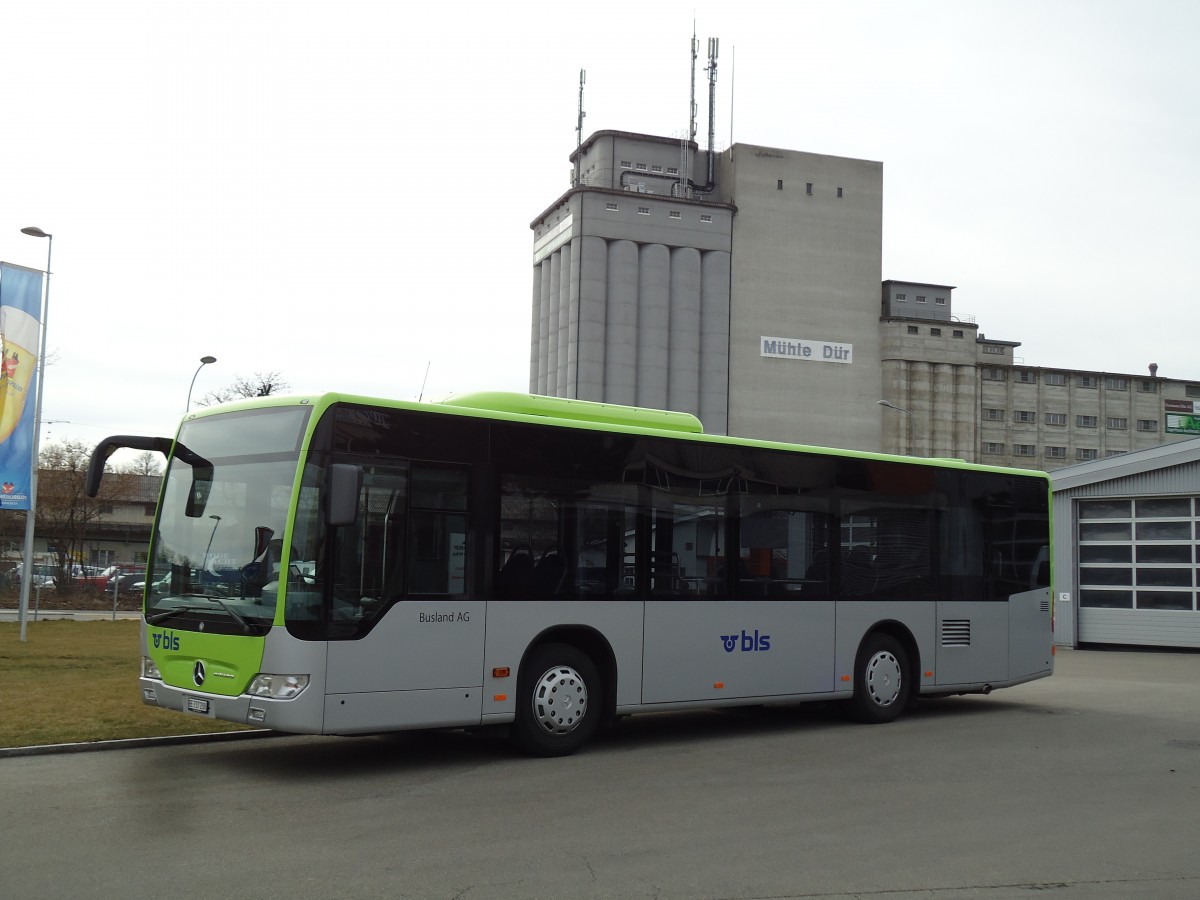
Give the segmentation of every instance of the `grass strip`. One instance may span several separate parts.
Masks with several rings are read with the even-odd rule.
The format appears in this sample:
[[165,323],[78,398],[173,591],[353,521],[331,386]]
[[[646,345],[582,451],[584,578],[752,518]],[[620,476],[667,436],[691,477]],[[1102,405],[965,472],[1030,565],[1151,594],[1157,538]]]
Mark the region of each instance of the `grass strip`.
[[21,643],[18,623],[0,623],[0,748],[244,730],[245,726],[181,714],[146,706],[141,701],[138,684],[140,666],[139,621],[68,621],[27,622],[27,640]]

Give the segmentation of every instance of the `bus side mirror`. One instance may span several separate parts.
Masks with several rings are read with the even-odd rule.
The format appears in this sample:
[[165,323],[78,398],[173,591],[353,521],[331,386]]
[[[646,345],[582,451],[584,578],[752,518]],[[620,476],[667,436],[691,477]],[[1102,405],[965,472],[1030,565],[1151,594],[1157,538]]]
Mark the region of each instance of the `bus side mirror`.
[[348,464],[335,464],[328,466],[326,477],[326,521],[329,526],[335,527],[353,524],[357,520],[359,498],[363,477],[363,471],[361,467]]
[[105,466],[109,458],[119,449],[126,448],[160,452],[166,457],[170,452],[173,440],[169,438],[123,435],[115,435],[104,439],[93,449],[85,479],[85,491],[88,497],[97,497]]

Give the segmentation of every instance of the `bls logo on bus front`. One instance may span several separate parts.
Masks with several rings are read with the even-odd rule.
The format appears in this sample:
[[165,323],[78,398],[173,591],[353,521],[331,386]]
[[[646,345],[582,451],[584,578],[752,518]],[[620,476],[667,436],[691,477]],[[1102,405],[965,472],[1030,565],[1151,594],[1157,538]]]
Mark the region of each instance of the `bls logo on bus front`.
[[154,633],[152,636],[153,648],[171,651],[178,651],[180,647],[180,640],[178,635],[166,632]]
[[770,642],[770,635],[760,633],[756,628],[752,634],[744,630],[738,635],[720,636],[725,652],[731,653],[739,649],[743,652],[769,651],[771,647]]

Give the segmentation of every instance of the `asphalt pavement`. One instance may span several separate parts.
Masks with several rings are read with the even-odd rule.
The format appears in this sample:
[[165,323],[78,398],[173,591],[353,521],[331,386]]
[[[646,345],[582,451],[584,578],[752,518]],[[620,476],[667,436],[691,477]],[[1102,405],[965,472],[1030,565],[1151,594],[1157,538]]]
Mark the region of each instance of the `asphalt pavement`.
[[1200,652],[1060,651],[1054,677],[980,696],[925,702],[891,725],[855,726],[828,705],[635,715],[571,758],[526,759],[497,738],[459,732],[151,744],[99,753],[40,754],[0,759],[0,881],[5,895],[29,900],[63,897],[281,898],[388,897],[477,900],[517,898],[657,898],[661,900],[960,900],[1082,900],[1193,900],[1200,895],[1200,702]]

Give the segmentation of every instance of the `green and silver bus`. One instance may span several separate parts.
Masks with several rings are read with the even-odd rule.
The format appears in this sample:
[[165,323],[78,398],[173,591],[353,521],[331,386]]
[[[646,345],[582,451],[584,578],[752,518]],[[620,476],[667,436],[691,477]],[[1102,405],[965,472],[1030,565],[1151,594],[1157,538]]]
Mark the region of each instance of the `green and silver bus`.
[[426,404],[337,395],[257,398],[189,413],[174,438],[113,436],[97,446],[87,480],[94,494],[109,456],[120,447],[162,451],[168,462],[150,548],[142,624],[141,697],[149,705],[286,732],[343,735],[414,729],[502,727],[531,754],[558,755],[575,751],[606,721],[638,712],[838,700],[862,722],[890,722],[919,696],[988,692],[1052,674],[1049,483],[1045,473],[707,435],[691,415],[524,394],[478,393]]

